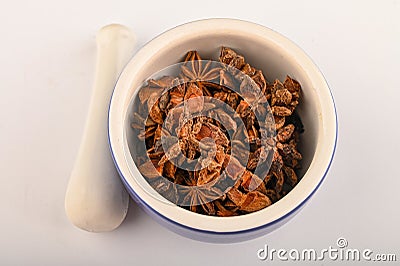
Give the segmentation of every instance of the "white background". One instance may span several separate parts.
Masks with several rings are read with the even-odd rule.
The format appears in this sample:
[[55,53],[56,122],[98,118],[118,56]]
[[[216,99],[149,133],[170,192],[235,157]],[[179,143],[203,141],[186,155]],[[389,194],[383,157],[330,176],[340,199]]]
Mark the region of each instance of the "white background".
[[[266,244],[271,248],[310,248],[321,249],[335,246],[337,237],[345,237],[352,248],[369,248],[378,253],[395,253],[400,261],[400,176],[399,171],[400,143],[399,108],[400,92],[400,1],[236,1],[159,1],[75,1],[3,1],[0,10],[0,94],[0,265],[242,265],[267,265],[269,261],[258,261],[256,252]],[[331,88],[336,101],[339,118],[339,142],[334,162],[325,182],[305,208],[291,221],[272,233],[257,239],[237,244],[219,245],[198,242],[184,238],[162,227],[132,203],[128,216],[120,228],[110,233],[94,234],[78,230],[69,223],[64,212],[64,194],[80,141],[90,96],[95,62],[95,33],[101,26],[114,22],[121,23],[133,28],[138,37],[140,46],[165,30],[188,21],[212,17],[227,17],[245,19],[270,27],[291,39],[306,51],[323,72]],[[337,264],[327,260],[314,265]]]

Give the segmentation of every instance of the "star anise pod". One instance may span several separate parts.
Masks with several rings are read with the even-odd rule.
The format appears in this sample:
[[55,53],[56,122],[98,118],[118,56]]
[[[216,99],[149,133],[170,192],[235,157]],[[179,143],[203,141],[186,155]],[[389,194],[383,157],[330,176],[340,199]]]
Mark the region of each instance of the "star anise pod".
[[[268,83],[263,74],[261,70],[256,69],[247,64],[246,64],[245,60],[243,56],[236,53],[233,49],[226,47],[222,47],[221,50],[219,60],[230,67],[235,68],[241,70],[245,74],[251,77],[251,78],[257,85],[261,91],[261,92],[265,94],[268,99],[269,96],[266,91]],[[239,78],[244,76],[243,75],[239,75]]]
[[211,81],[219,78],[220,71],[219,67],[212,66],[212,60],[202,60],[200,56],[197,51],[189,51],[186,57],[183,65],[181,66],[182,76],[185,81]]
[[272,204],[272,202],[269,198],[269,197],[262,193],[258,191],[252,191],[248,193],[243,193],[238,190],[239,189],[233,188],[229,190],[227,194],[230,200],[235,203],[235,205],[239,207],[239,209],[245,212],[252,212],[257,211],[266,207]]
[[298,104],[299,95],[300,91],[300,86],[298,82],[287,76],[283,84],[278,80],[276,80],[271,88],[271,101],[272,111],[274,115],[286,117],[292,115],[293,111],[294,111]]
[[193,175],[188,175],[190,176],[185,179],[187,186],[181,186],[179,190],[179,194],[183,197],[183,204],[189,207],[191,211],[197,212],[201,209],[205,213],[211,215],[215,215],[215,209],[214,204],[212,201],[219,197],[223,194],[214,184],[219,180],[200,186],[198,185],[196,180]]

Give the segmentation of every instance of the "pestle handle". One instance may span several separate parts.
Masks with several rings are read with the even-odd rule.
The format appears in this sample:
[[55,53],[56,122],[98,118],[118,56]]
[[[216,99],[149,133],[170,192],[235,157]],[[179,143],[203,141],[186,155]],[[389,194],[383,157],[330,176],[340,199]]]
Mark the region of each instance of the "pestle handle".
[[109,102],[116,82],[122,70],[132,56],[136,41],[133,32],[123,25],[111,24],[100,29],[96,36],[97,46],[97,61],[95,77],[90,105],[82,140],[76,161],[72,171],[65,197],[65,210],[70,221],[79,228],[92,232],[99,232],[110,231],[118,227],[124,219],[128,210],[129,196],[120,180],[111,156],[108,141],[107,127]]

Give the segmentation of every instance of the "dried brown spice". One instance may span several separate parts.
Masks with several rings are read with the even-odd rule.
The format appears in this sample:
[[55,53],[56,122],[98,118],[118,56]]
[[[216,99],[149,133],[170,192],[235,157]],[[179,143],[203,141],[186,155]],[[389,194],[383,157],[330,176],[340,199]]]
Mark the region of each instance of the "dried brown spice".
[[182,70],[182,77],[187,81],[199,81],[201,82],[214,80],[218,78],[220,69],[211,67],[212,61],[209,60],[203,61],[197,51],[189,51],[185,59],[184,63],[181,68]]
[[[138,142],[143,141],[145,148],[135,147],[136,150],[145,149],[145,155],[134,158],[139,170],[153,188],[168,200],[184,208],[197,213],[224,217],[240,215],[257,211],[269,206],[284,197],[300,180],[298,173],[302,156],[298,149],[298,144],[304,128],[296,111],[300,99],[301,87],[297,81],[287,76],[283,83],[279,80],[269,83],[261,70],[253,67],[246,61],[244,56],[227,47],[221,47],[218,65],[212,60],[202,60],[197,51],[189,51],[180,67],[180,73],[175,76],[164,76],[158,79],[150,79],[139,91],[136,111],[131,116],[131,125]],[[272,115],[265,121],[259,120],[260,115],[265,115],[268,111]],[[223,103],[226,107],[220,108],[217,103]],[[265,107],[262,103],[267,103],[269,107]],[[205,98],[214,99],[209,101]]]

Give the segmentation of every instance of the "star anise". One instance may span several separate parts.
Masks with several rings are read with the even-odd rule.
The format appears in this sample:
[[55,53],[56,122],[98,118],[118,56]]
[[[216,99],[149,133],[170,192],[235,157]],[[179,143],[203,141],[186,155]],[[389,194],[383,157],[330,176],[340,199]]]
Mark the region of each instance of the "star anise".
[[[260,89],[262,93],[264,93],[267,98],[270,98],[266,90],[268,83],[263,74],[261,70],[258,70],[252,67],[248,63],[247,65],[243,56],[238,54],[233,50],[227,47],[222,47],[220,54],[220,62],[221,62],[227,65],[231,68],[238,69],[242,71],[245,74],[251,77],[251,78],[257,85]],[[243,75],[239,75],[239,77],[243,77]],[[234,70],[233,73],[237,73]]]
[[[178,75],[151,79],[140,90],[134,106],[134,111],[129,117],[136,142],[131,148],[133,157],[140,171],[152,187],[164,197],[179,206],[197,213],[224,217],[245,214],[263,209],[284,197],[301,179],[297,171],[301,166],[302,155],[298,149],[303,126],[296,109],[301,93],[301,85],[288,75],[283,83],[277,80],[269,85],[262,71],[253,67],[247,63],[244,57],[230,48],[222,47],[219,61],[224,64],[220,65],[214,61],[202,60],[196,51],[188,52]],[[261,119],[269,112],[271,115]],[[218,103],[224,104],[219,108]]]
[[212,66],[212,60],[202,60],[200,56],[197,51],[189,51],[185,59],[184,63],[181,67],[182,75],[183,78],[186,82],[191,81],[210,81],[214,80],[218,78],[220,74],[220,68],[218,67]]
[[243,193],[234,187],[232,189],[228,191],[227,195],[232,202],[241,210],[245,212],[252,212],[257,211],[266,207],[272,204],[272,202],[269,198],[269,197],[262,193],[258,191],[251,191],[248,193]]
[[215,210],[214,204],[215,203],[211,202],[219,197],[223,194],[215,185],[218,180],[199,186],[195,178],[193,172],[185,179],[187,186],[181,186],[179,190],[179,194],[183,197],[183,204],[189,207],[191,211],[195,212],[199,212],[200,210],[205,213],[211,215],[215,215],[216,211]]

